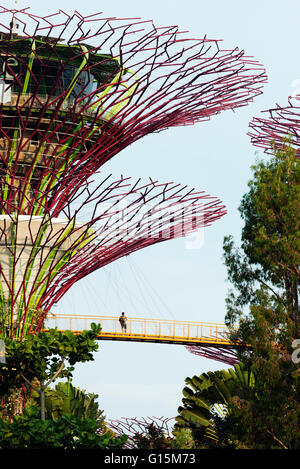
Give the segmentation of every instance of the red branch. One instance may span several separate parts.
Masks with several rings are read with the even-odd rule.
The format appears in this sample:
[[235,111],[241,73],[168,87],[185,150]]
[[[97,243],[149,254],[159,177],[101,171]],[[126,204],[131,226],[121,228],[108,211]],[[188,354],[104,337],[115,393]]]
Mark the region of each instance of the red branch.
[[[30,185],[31,192],[27,191],[26,200],[31,199],[49,211],[55,205],[57,217],[63,203],[96,171],[117,153],[135,141],[150,133],[161,131],[172,126],[185,125],[208,119],[221,111],[246,105],[259,94],[266,77],[263,67],[239,50],[222,50],[217,40],[187,38],[176,27],[156,28],[151,21],[131,21],[104,18],[99,14],[84,18],[77,13],[70,17],[62,12],[42,18],[25,11],[13,11],[19,34],[12,34],[10,29],[1,22],[1,16],[7,17],[13,12],[2,7],[0,14],[0,26],[4,30],[0,44],[4,75],[1,94],[0,167],[2,174],[10,174],[13,186]],[[71,91],[66,78],[73,68],[80,67],[80,79]],[[10,191],[8,202],[15,211],[19,204],[15,190]],[[30,77],[29,84],[24,94],[24,81]],[[22,213],[28,213],[29,208],[23,203]],[[10,161],[10,153],[14,152],[14,160]]]
[[252,144],[256,146],[264,149],[265,153],[269,154],[273,154],[279,149],[283,148],[288,144],[292,146],[296,151],[297,156],[300,157],[300,96],[297,96],[289,99],[289,105],[285,107],[277,106],[276,108],[265,111],[270,116],[267,118],[254,118],[250,124],[251,130],[250,135]]
[[238,362],[236,351],[234,347],[223,347],[223,348],[219,346],[215,347],[203,346],[186,346],[186,349],[191,353],[198,356],[227,364],[231,366]]
[[175,418],[157,417],[148,417],[146,418],[124,418],[120,420],[109,420],[107,423],[108,427],[115,432],[116,436],[120,436],[124,434],[128,436],[128,439],[125,445],[125,449],[137,449],[137,443],[135,440],[136,436],[148,436],[148,429],[150,426],[160,431],[160,435],[161,433],[167,439],[173,439],[172,428],[175,422]]

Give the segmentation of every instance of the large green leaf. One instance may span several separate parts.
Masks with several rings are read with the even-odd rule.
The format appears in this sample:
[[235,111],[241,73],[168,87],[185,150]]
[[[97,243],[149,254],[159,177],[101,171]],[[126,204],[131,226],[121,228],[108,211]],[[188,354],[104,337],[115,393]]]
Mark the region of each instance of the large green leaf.
[[202,430],[204,437],[218,442],[218,438],[214,426],[214,415],[218,414],[219,418],[224,419],[228,413],[234,392],[239,387],[253,387],[254,383],[254,377],[252,372],[248,370],[241,364],[236,364],[233,369],[203,373],[199,376],[188,377],[185,381],[186,385],[183,390],[182,406],[178,408],[178,415],[176,418],[175,430],[184,427],[196,431]]

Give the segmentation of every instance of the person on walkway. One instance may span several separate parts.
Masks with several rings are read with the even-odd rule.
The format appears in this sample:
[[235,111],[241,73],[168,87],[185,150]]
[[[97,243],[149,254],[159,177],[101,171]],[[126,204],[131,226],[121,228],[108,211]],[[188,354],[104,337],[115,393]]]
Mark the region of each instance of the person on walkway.
[[122,329],[123,330],[121,331],[126,333],[127,327],[127,317],[126,317],[124,312],[123,311],[120,317],[119,316],[119,321],[121,325]]

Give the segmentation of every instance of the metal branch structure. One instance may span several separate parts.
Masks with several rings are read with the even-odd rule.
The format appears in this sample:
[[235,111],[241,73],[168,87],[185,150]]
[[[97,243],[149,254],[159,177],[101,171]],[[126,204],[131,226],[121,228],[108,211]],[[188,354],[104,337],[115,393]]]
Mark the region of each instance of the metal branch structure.
[[196,345],[189,345],[185,347],[189,352],[197,356],[198,356],[220,362],[232,366],[238,362],[237,353],[237,349],[234,345],[227,347],[200,346]]
[[[72,285],[83,277],[117,259],[147,246],[166,240],[184,236],[213,222],[225,213],[225,207],[216,199],[202,193],[197,193],[173,183],[161,184],[154,181],[141,185],[136,183],[131,185],[128,180],[121,179],[113,182],[105,181],[92,191],[87,186],[69,198],[59,217],[53,217],[47,212],[37,215],[25,215],[7,211],[0,218],[1,288],[1,299],[4,306],[2,324],[5,322],[10,334],[32,331],[34,327],[41,327],[43,320],[51,308],[69,289]],[[84,209],[84,214],[90,213],[89,222],[82,222],[80,215]],[[38,311],[44,311],[37,324],[36,320]]]
[[108,18],[98,14],[83,17],[79,12],[69,15],[63,11],[42,18],[25,9],[15,11],[0,6],[0,306],[2,332],[14,337],[39,330],[52,306],[81,278],[117,259],[158,242],[186,235],[210,224],[225,214],[225,206],[216,198],[171,182],[163,184],[153,180],[132,182],[127,178],[112,180],[110,175],[98,183],[98,173],[104,164],[124,148],[146,135],[174,126],[194,124],[226,110],[246,105],[261,92],[266,76],[262,66],[239,50],[221,50],[219,40],[189,38],[175,26],[158,28],[149,20]]
[[256,146],[264,149],[265,153],[272,154],[288,145],[295,149],[297,156],[300,157],[300,96],[290,97],[288,106],[282,107],[278,105],[275,108],[265,111],[269,116],[266,118],[254,118],[250,124],[251,132],[249,132],[252,144]]
[[128,436],[128,439],[124,447],[126,449],[138,449],[138,441],[142,436],[146,439],[150,437],[149,432],[161,436],[167,441],[171,441],[174,437],[172,431],[175,421],[175,417],[168,418],[166,417],[150,417],[146,418],[125,418],[118,420],[109,420],[106,425],[114,432],[116,436],[121,436],[124,434]]

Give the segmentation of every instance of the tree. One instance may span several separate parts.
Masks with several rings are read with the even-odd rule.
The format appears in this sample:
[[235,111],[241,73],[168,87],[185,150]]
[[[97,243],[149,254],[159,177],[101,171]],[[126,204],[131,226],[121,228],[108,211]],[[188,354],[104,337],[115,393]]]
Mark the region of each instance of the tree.
[[244,222],[241,239],[241,249],[235,248],[232,236],[224,237],[224,257],[229,279],[235,288],[238,295],[231,295],[227,301],[228,308],[227,322],[232,323],[240,316],[241,308],[250,304],[255,304],[258,288],[264,287],[279,303],[283,303],[294,326],[298,328],[299,318],[300,251],[300,160],[296,156],[295,150],[287,146],[267,162],[259,162],[253,166],[253,178],[249,183],[249,192],[244,195],[239,209]]
[[75,363],[93,360],[93,352],[98,349],[97,338],[100,331],[100,325],[91,324],[91,330],[85,331],[77,335],[69,331],[61,332],[54,329],[34,335],[27,335],[23,341],[5,338],[5,362],[0,365],[0,394],[3,399],[17,401],[20,387],[26,385],[32,393],[31,397],[17,415],[8,415],[4,413],[3,417],[0,421],[0,448],[23,448],[44,449],[49,448],[72,449],[82,448],[87,449],[119,449],[123,447],[127,439],[126,435],[116,436],[104,425],[104,418],[95,400],[97,396],[74,388],[71,383],[58,383],[55,389],[49,389],[50,384],[59,378],[66,378],[70,381]]
[[149,449],[164,450],[172,448],[172,439],[165,435],[164,431],[152,422],[146,426],[144,433],[136,433],[133,438],[137,449]]
[[[98,395],[88,393],[73,386],[69,380],[67,383],[61,382],[56,384],[55,388],[47,388],[45,391],[45,414],[46,418],[54,420],[63,416],[69,416],[81,418],[86,418],[94,420],[98,423],[98,429],[105,427],[103,411],[99,409],[99,405],[97,401]],[[40,404],[40,397],[37,392],[33,391],[30,399],[27,403],[28,406],[34,406],[39,408]]]
[[15,415],[11,420],[7,419],[0,419],[0,449],[121,449],[126,442],[127,438],[125,435],[115,437],[108,433],[101,435],[97,434],[97,424],[96,420],[88,419],[84,419],[72,416],[62,416],[54,420],[40,420],[37,408],[32,407],[24,410],[23,415]]
[[300,386],[297,365],[292,361],[293,341],[299,337],[300,233],[300,160],[290,146],[286,146],[266,162],[259,162],[253,166],[253,177],[249,184],[249,192],[243,197],[240,207],[240,212],[244,222],[240,248],[236,247],[231,236],[224,238],[224,258],[228,273],[228,278],[234,288],[230,291],[226,300],[227,306],[226,324],[232,328],[231,339],[244,345],[238,349],[238,357],[244,365],[251,368],[255,378],[255,389],[244,396],[246,405],[242,406],[236,404],[231,406],[232,436],[250,448],[300,448]]
[[0,395],[6,396],[14,390],[19,388],[25,384],[31,389],[39,394],[40,398],[40,411],[41,419],[45,420],[45,391],[58,377],[70,379],[76,363],[93,360],[93,352],[98,349],[97,338],[101,329],[99,325],[91,324],[91,330],[85,331],[77,335],[69,331],[62,332],[52,329],[46,332],[41,332],[35,335],[31,334],[27,335],[23,341],[4,338],[6,350],[6,363],[0,365],[1,378],[0,383]]

